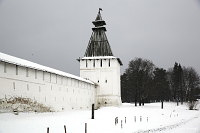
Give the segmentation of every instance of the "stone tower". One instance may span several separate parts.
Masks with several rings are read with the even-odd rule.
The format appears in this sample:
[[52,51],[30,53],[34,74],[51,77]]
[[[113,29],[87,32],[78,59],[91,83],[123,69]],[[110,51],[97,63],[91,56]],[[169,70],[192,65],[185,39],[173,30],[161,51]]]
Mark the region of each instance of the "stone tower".
[[90,80],[96,83],[97,84],[96,97],[96,104],[95,102],[96,107],[107,106],[117,106],[121,104],[121,98],[120,71],[120,67],[122,63],[119,58],[114,57],[112,51],[105,33],[106,32],[106,28],[104,27],[106,24],[104,20],[102,19],[101,14],[101,9],[99,9],[96,19],[91,23],[93,23],[95,27],[91,29],[93,30],[93,31],[88,44],[84,57],[79,59],[80,63],[80,77]]

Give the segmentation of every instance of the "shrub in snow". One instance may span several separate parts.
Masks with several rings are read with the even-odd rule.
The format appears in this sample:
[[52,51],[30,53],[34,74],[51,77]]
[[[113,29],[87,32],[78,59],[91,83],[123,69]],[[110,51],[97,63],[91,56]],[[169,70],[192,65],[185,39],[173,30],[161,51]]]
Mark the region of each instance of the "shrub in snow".
[[198,101],[189,101],[188,104],[189,110],[193,110],[196,109],[197,105],[198,105]]
[[42,104],[37,102],[38,101],[33,101],[33,100],[29,98],[17,97],[12,97],[10,98],[0,99],[0,112],[14,112],[15,114],[19,112],[52,112],[53,110],[49,107],[46,106]]

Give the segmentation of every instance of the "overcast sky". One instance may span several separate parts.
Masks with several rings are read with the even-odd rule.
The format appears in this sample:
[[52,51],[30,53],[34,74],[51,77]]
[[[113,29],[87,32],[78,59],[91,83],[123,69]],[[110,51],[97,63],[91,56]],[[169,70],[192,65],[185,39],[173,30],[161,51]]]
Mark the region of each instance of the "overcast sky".
[[114,55],[122,60],[123,64],[121,71],[123,72],[127,67],[130,60],[136,57],[140,57],[151,60],[156,66],[165,68],[166,69],[173,66],[176,61],[184,66],[192,66],[200,73],[200,0],[0,0],[0,52],[8,54],[47,66],[61,70],[72,74],[79,75],[79,62],[75,60],[80,57],[83,57],[92,32],[91,28],[93,27],[92,22],[96,17],[99,7],[103,8],[102,16],[106,23],[107,32],[106,33]]

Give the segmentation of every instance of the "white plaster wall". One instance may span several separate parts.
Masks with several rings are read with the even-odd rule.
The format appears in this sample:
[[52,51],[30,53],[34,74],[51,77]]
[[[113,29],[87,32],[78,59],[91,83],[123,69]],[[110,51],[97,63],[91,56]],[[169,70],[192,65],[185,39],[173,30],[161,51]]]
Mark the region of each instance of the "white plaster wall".
[[[120,81],[120,65],[117,59],[107,59],[102,59],[102,67],[101,64],[101,59],[83,59],[85,60],[80,60],[80,76],[83,78],[88,79],[98,84],[99,85],[97,89],[97,100],[96,102],[97,106],[101,106],[120,105],[121,103],[121,97],[120,86],[121,88]],[[109,64],[109,60],[110,60],[110,67]],[[95,60],[95,64],[94,66],[94,62]],[[87,62],[87,66],[86,64]]]
[[10,64],[0,61],[0,100],[1,98],[18,97],[25,97],[30,98],[51,107],[58,111],[65,109],[84,109],[91,108],[92,103],[95,103],[95,99],[96,89],[94,85],[92,84],[67,77],[61,76],[53,73],[45,72],[38,70],[27,68],[21,66],[17,66],[13,64]]

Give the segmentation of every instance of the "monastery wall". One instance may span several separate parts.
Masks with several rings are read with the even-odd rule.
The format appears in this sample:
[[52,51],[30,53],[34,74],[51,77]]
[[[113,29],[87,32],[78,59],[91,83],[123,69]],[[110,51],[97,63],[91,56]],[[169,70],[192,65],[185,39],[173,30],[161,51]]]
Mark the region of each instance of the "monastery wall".
[[49,106],[58,111],[69,109],[86,109],[91,108],[92,103],[95,103],[96,91],[95,85],[90,83],[69,77],[63,76],[45,71],[30,68],[13,64],[7,63],[3,61],[0,61],[0,99],[4,98],[17,97],[21,97],[30,98],[48,106]]

